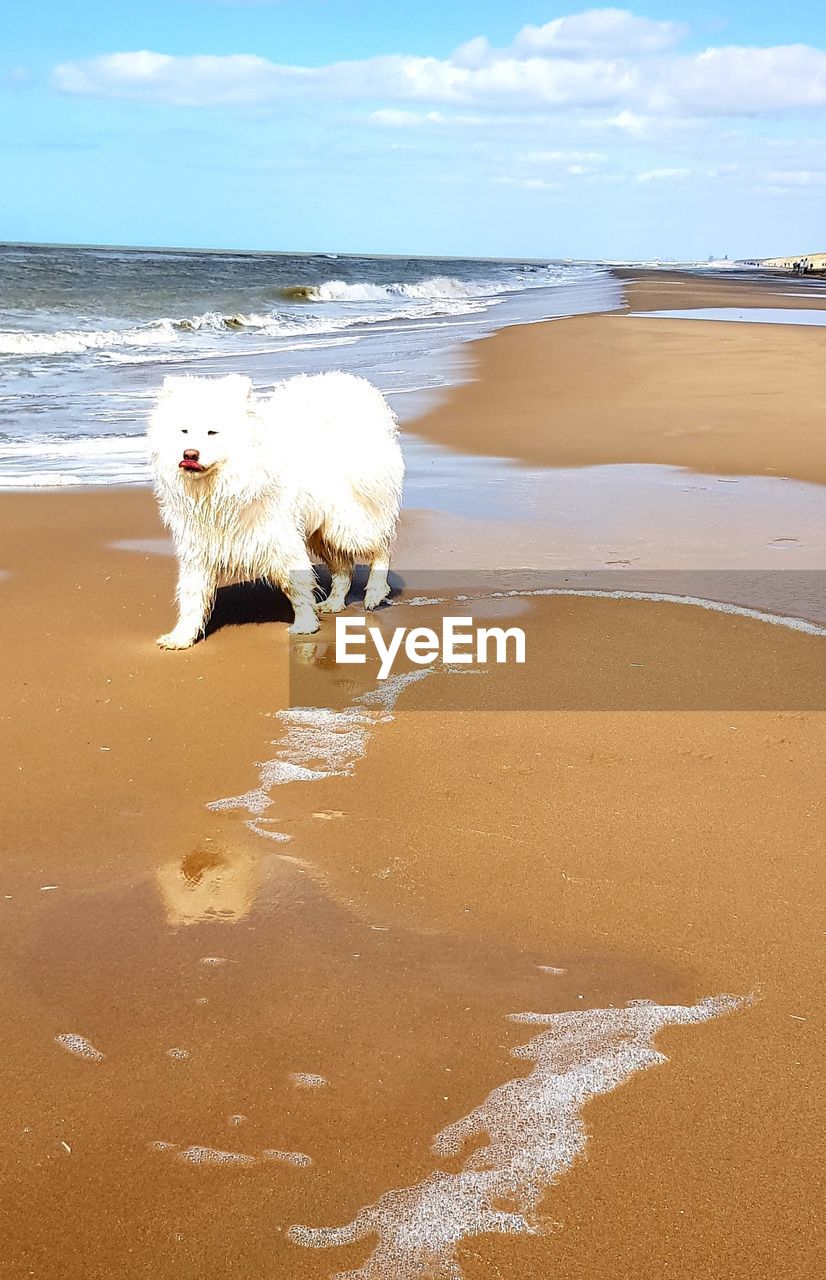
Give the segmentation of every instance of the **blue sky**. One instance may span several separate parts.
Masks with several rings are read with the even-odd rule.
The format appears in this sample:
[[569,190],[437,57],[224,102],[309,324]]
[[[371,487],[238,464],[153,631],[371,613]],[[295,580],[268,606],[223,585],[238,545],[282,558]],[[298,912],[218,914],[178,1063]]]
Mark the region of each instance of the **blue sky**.
[[739,257],[826,249],[826,37],[821,4],[752,0],[651,0],[629,9],[546,2],[321,0],[143,0],[141,4],[4,0],[0,77],[0,239],[299,250],[591,257]]

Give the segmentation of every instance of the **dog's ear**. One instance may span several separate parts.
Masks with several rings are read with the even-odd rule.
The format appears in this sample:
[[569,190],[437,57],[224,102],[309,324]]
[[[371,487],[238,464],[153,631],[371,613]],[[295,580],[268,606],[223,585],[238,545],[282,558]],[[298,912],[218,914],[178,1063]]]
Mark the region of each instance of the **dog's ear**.
[[230,374],[221,379],[222,388],[226,391],[228,398],[245,402],[249,399],[253,388],[252,380],[248,376],[236,374]]

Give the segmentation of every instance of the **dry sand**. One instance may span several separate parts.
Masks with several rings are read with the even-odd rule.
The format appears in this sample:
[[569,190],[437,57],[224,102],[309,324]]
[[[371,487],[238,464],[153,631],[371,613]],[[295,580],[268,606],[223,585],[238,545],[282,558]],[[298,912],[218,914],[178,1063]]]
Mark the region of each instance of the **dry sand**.
[[[818,712],[826,639],[678,605],[559,598],[509,605],[547,662],[479,677],[474,709],[443,711],[446,674],[408,688],[388,722],[372,725],[350,775],[271,787],[262,827],[291,841],[265,840],[243,825],[248,812],[204,807],[258,787],[261,761],[277,758],[290,677],[284,607],[264,592],[225,596],[209,639],[185,654],[158,654],[151,639],[168,626],[175,565],[168,556],[115,548],[114,542],[162,537],[149,493],[4,495],[0,509],[0,643],[4,838],[0,988],[7,1051],[0,1092],[4,1263],[10,1276],[154,1277],[286,1276],[314,1280],[364,1265],[375,1241],[310,1251],[285,1238],[290,1224],[341,1225],[384,1193],[461,1164],[431,1155],[432,1137],[528,1067],[508,1054],[535,1032],[507,1014],[603,1008],[638,998],[687,1003],[725,990],[759,1000],[727,1018],[662,1032],[656,1042],[670,1060],[587,1105],[588,1151],[542,1200],[546,1232],[532,1237],[475,1236],[457,1250],[467,1280],[542,1280],[551,1276],[810,1277],[816,1270],[821,1193],[824,715]],[[503,403],[539,461],[590,461],[589,432],[610,461],[650,442],[660,461],[691,463],[664,428],[656,435],[648,384],[632,372],[659,350],[660,396],[672,387],[675,410],[724,415],[722,384],[708,379],[689,327],[678,360],[659,322],[596,316],[506,333],[480,345],[479,378],[421,424],[422,432],[479,451],[511,452],[494,410]],[[774,430],[719,443],[710,431],[691,465],[748,472],[771,456],[782,473],[817,479],[824,463],[810,424],[809,383],[789,379]],[[772,358],[803,362],[811,332],[774,329],[735,339],[729,364],[739,369],[753,340]],[[559,341],[589,364],[607,333],[621,333],[608,353],[627,377],[583,376],[555,388]],[[318,676],[319,701],[337,696],[328,622],[303,654]],[[768,391],[741,372],[724,409],[747,424]],[[545,437],[556,396],[578,418],[577,455]],[[256,1159],[197,1167],[180,1157],[193,1144]],[[74,1057],[54,1037],[83,1035],[104,1058]],[[272,1150],[310,1155],[311,1166],[261,1157]],[[479,522],[494,563],[500,528]],[[383,615],[383,625],[412,622],[403,604]],[[298,1088],[294,1073],[324,1076],[322,1087]],[[633,405],[646,430],[626,438]],[[416,624],[438,618],[432,606],[414,611]],[[398,1266],[385,1280],[424,1275]]]

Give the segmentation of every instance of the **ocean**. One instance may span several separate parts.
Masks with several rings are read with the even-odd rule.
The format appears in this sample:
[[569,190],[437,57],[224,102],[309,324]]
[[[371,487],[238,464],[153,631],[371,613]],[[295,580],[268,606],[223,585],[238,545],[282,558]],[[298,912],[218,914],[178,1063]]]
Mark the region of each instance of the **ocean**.
[[148,412],[164,374],[247,372],[261,392],[289,375],[337,368],[367,376],[388,394],[402,421],[421,409],[423,396],[460,379],[466,370],[462,343],[508,325],[609,308],[619,304],[619,289],[609,273],[599,267],[547,261],[510,261],[17,245],[0,245],[0,489],[147,483],[148,473],[143,436]]

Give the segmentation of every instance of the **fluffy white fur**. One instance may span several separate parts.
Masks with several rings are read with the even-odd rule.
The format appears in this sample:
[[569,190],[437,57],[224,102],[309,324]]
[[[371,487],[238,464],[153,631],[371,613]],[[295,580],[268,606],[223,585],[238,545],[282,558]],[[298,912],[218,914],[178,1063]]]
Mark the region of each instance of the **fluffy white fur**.
[[[219,585],[263,578],[284,590],[296,611],[291,632],[307,634],[318,630],[317,609],[334,613],[343,609],[357,559],[371,564],[365,599],[366,608],[375,609],[388,595],[389,556],[398,518],[403,471],[395,417],[380,391],[364,379],[339,371],[312,376],[298,376],[279,384],[268,398],[256,399],[249,378],[233,375],[220,378],[167,377],[150,420],[149,439],[156,493],[164,522],[173,534],[179,565],[177,625],[157,642],[165,649],[189,648],[204,631]],[[317,607],[311,555],[329,565],[333,584],[328,598]],[[203,469],[181,470],[185,450],[190,454],[188,465]]]

